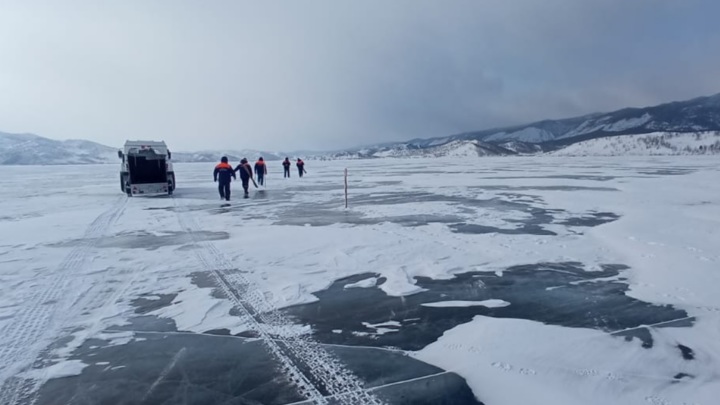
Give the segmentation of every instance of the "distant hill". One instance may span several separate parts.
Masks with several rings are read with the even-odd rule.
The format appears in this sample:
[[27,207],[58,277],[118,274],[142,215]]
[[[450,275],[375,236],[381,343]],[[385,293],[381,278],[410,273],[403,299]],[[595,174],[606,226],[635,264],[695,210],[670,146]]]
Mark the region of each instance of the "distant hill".
[[[31,134],[14,134],[0,132],[0,165],[57,165],[118,163],[117,151],[120,149],[85,140],[74,140],[58,141]],[[172,157],[174,162],[217,162],[223,154],[233,162],[238,162],[243,156],[253,161],[261,156],[266,160],[279,160],[286,155],[282,154],[250,150],[228,151],[207,151],[190,153],[184,152],[173,152]]]
[[82,140],[75,140],[57,141],[31,134],[12,134],[0,132],[0,165],[17,165],[40,164],[54,165],[65,164],[93,164],[113,162],[117,161],[117,149],[102,145],[94,142]]

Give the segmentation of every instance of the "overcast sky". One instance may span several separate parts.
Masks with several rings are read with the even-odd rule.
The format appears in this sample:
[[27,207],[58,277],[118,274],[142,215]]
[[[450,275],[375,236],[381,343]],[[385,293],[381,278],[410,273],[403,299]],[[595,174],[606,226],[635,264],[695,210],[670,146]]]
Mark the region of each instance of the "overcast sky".
[[460,132],[635,106],[643,106],[720,92],[720,0],[519,0],[235,1],[130,0],[116,1],[0,0],[0,132],[30,132],[57,139],[83,138],[118,147],[125,139],[165,139],[174,150],[227,149],[251,148],[268,150],[333,149],[378,142],[446,135]]

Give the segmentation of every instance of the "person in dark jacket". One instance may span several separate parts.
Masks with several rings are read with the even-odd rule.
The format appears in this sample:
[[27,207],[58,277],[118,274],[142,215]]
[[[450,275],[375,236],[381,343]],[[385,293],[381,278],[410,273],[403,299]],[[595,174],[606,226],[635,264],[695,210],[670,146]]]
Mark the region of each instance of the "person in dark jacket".
[[304,161],[303,163],[302,159],[298,158],[297,161],[296,165],[298,169],[299,175],[301,177],[303,177],[303,173],[307,173],[304,168]]
[[284,178],[289,178],[290,176],[290,170],[291,162],[290,162],[288,157],[286,157],[282,164],[283,165],[284,173]]
[[267,168],[265,163],[262,157],[261,156],[255,164],[254,167],[255,174],[257,175],[257,181],[259,185],[264,185],[264,177],[267,173]]
[[249,198],[249,182],[252,176],[252,169],[246,158],[243,158],[238,166],[234,170],[240,173],[240,177],[242,182],[242,186],[244,191],[244,198]]
[[228,157],[223,156],[220,163],[215,167],[213,175],[215,182],[218,182],[218,188],[221,199],[230,200],[231,193],[230,184],[232,178],[236,178],[235,172],[232,167],[228,162]]

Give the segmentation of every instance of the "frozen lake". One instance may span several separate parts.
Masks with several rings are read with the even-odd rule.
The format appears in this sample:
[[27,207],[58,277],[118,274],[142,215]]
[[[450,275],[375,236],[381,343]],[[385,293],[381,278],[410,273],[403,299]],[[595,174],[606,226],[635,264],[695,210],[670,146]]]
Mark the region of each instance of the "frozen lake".
[[[233,183],[234,201],[221,202],[212,178],[213,164],[176,164],[178,186],[174,197],[128,198],[120,191],[117,166],[0,167],[0,404],[361,404],[594,404],[711,405],[720,397],[720,164],[718,157],[577,158],[533,158],[429,159],[307,162],[308,177],[283,179],[280,162],[270,162],[266,190],[251,190],[251,199],[241,199],[240,182]],[[344,209],[343,170],[349,169],[349,209]]]

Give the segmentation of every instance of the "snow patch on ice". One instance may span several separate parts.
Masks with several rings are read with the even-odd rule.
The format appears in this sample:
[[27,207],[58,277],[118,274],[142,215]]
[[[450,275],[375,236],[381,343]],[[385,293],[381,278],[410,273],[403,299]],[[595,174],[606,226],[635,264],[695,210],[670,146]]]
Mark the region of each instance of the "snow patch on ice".
[[389,296],[405,296],[415,294],[426,290],[425,289],[416,285],[416,281],[413,277],[409,275],[404,266],[388,269],[383,271],[383,274],[386,278],[386,282],[379,287]]
[[364,279],[359,281],[355,283],[348,284],[344,286],[344,289],[355,288],[369,288],[374,287],[377,285],[378,279],[377,277],[372,277],[370,278]]
[[23,373],[23,377],[45,381],[51,379],[80,375],[82,372],[88,365],[79,360],[64,360],[47,367],[39,369],[32,369]]
[[[677,342],[692,341],[693,350],[714,346],[713,340],[720,338],[716,317],[693,328],[664,328],[652,330],[654,345],[652,349],[643,348],[639,340],[627,341],[624,337],[611,335],[598,330],[559,327],[526,320],[476,316],[472,321],[449,330],[436,342],[415,353],[415,358],[455,372],[464,377],[475,394],[486,403],[501,404],[537,403],[537,398],[543,398],[543,403],[599,405],[603,404],[634,405],[645,403],[648,396],[658,398],[662,404],[702,403],[707,404],[715,403],[720,387],[715,366],[719,356],[706,352],[707,359],[703,362],[685,360],[677,350]],[[673,376],[680,372],[698,377],[684,384],[673,384]]]
[[443,301],[428,303],[423,303],[422,306],[443,308],[444,307],[463,307],[478,306],[482,306],[490,308],[496,308],[505,307],[510,305],[510,303],[506,301],[498,299],[487,299],[489,300],[477,301]]
[[185,289],[178,293],[171,305],[161,308],[149,313],[159,317],[173,319],[178,330],[202,333],[212,330],[227,329],[233,335],[248,330],[248,323],[239,316],[231,316],[230,312],[233,306],[230,300],[211,297],[212,289],[198,288],[191,284],[189,279],[184,277]]
[[[374,329],[373,335],[377,336],[382,335],[389,333],[397,333],[401,324],[396,321],[389,321],[380,323],[376,324],[372,324],[367,322],[361,322],[365,327],[369,329]],[[388,328],[388,326],[393,326],[396,328]]]
[[376,323],[378,324],[373,324],[366,322],[362,322],[363,325],[369,328],[376,328],[386,326],[393,326],[400,327],[401,323],[397,321],[385,321],[387,322]]
[[99,339],[108,341],[104,347],[117,346],[124,345],[134,340],[134,332],[130,331],[122,331],[120,332],[104,332],[97,334],[92,337]]

